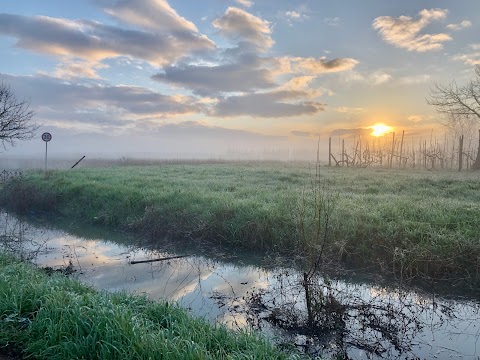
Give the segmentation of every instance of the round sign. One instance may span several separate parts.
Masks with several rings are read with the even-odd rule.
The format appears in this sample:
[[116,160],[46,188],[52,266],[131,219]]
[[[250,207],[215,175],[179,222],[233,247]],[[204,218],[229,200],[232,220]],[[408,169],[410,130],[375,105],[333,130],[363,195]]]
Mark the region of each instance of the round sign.
[[43,141],[47,142],[51,140],[52,139],[52,135],[48,132],[46,132],[41,135],[43,136],[41,136]]

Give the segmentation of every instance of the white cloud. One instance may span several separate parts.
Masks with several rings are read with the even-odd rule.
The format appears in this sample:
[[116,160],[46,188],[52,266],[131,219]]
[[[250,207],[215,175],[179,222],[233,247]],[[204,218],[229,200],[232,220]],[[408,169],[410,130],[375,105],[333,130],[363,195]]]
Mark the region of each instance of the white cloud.
[[108,68],[109,66],[104,64],[93,61],[83,60],[72,60],[67,57],[65,60],[58,64],[53,74],[55,77],[67,79],[82,78],[88,78],[97,80],[101,79],[97,72],[100,69]]
[[418,74],[420,75],[408,76],[400,77],[398,80],[400,84],[405,85],[410,85],[421,84],[429,82],[432,78],[431,75],[427,74]]
[[360,73],[356,71],[349,71],[344,74],[342,78],[346,83],[359,82],[364,83],[371,86],[375,86],[384,84],[391,81],[393,79],[392,75],[382,70],[376,70],[378,71]]
[[356,114],[361,113],[366,111],[366,109],[360,107],[354,108],[347,107],[343,106],[335,108],[335,111],[341,113]]
[[43,16],[27,16],[7,14],[0,14],[0,34],[17,38],[16,46],[37,52],[52,55],[63,61],[67,59],[76,60],[80,59],[90,63],[99,62],[106,59],[124,56],[145,60],[156,65],[164,65],[175,61],[187,55],[202,51],[211,50],[215,47],[212,41],[200,34],[189,32],[168,32],[156,33],[149,31],[133,30],[115,26],[106,25],[95,21],[62,19]]
[[457,24],[451,24],[447,25],[447,28],[453,30],[461,30],[472,26],[472,25],[471,21],[465,20]]
[[296,11],[287,11],[285,14],[288,18],[296,20],[298,20],[302,18],[302,14]]
[[406,49],[410,51],[424,52],[442,49],[444,42],[452,40],[450,36],[444,33],[430,34],[423,34],[419,33],[432,21],[437,21],[445,18],[449,10],[443,9],[424,9],[418,13],[420,17],[417,21],[408,16],[401,16],[397,18],[386,16],[377,17],[372,24],[373,28],[378,31],[383,40],[397,47]]
[[236,63],[228,63],[208,66],[206,65],[181,64],[174,66],[164,67],[162,72],[152,77],[155,80],[184,87],[204,96],[208,96],[224,92],[245,92],[263,89],[271,88],[276,86],[272,72],[263,66],[264,60],[254,56],[239,56]]
[[1,75],[17,91],[27,97],[32,99],[31,105],[36,111],[40,118],[47,118],[51,121],[70,121],[77,124],[81,123],[104,126],[126,126],[134,124],[137,119],[153,119],[168,118],[182,115],[202,112],[206,106],[198,102],[196,98],[189,96],[175,96],[165,95],[142,87],[122,85],[115,86],[109,85],[76,84],[67,82],[63,79],[46,76],[23,76]]
[[317,102],[304,100],[307,95],[304,91],[284,90],[262,93],[257,93],[221,98],[209,115],[221,117],[243,116],[262,117],[269,117],[274,118],[307,115],[312,115],[324,110],[324,104]]
[[410,115],[407,119],[412,122],[420,122],[426,119],[427,119],[427,117],[423,115]]
[[213,21],[213,26],[219,30],[221,34],[236,41],[244,41],[253,46],[258,50],[266,51],[275,43],[271,37],[271,23],[253,15],[241,9],[233,7],[229,7],[223,16]]
[[237,3],[245,7],[249,7],[253,6],[254,2],[250,0],[235,0]]
[[391,80],[392,78],[393,77],[389,74],[382,71],[376,71],[371,74],[369,78],[370,82],[374,85],[380,85],[385,83]]
[[289,11],[286,11],[283,15],[282,17],[284,18],[291,24],[294,22],[301,22],[309,18],[309,17],[304,11],[300,10],[293,10]]
[[105,12],[123,22],[136,25],[156,31],[181,32],[189,32],[198,33],[198,29],[193,23],[178,15],[174,9],[170,6],[166,0],[96,0],[101,4],[105,4]]
[[474,66],[475,65],[480,65],[480,44],[470,44],[469,46],[473,51],[466,53],[458,54],[454,56],[453,55],[453,59],[457,61],[461,61],[465,64]]
[[338,58],[329,60],[325,57],[315,58],[293,57],[280,57],[273,60],[277,62],[277,71],[280,73],[299,73],[309,75],[315,75],[327,73],[339,72],[349,70],[355,67],[359,63],[357,60],[350,58]]
[[325,18],[322,22],[329,26],[336,27],[340,25],[341,23],[341,18],[337,17],[332,17],[334,18]]

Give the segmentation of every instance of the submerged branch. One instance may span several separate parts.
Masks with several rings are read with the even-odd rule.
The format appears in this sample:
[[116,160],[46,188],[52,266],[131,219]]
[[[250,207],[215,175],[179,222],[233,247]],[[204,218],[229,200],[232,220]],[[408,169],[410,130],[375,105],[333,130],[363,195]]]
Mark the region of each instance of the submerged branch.
[[191,255],[182,255],[178,256],[174,256],[162,258],[152,259],[135,261],[131,261],[128,263],[132,265],[136,264],[145,263],[150,263],[155,262],[168,260],[182,258],[188,257]]

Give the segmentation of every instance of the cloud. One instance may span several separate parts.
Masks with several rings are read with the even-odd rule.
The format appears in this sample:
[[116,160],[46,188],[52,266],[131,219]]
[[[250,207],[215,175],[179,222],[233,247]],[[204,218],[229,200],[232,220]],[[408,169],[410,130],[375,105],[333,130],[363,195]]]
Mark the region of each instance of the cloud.
[[[164,124],[154,127],[154,133],[171,136],[176,138],[180,136],[185,137],[186,142],[194,138],[220,139],[225,139],[226,142],[236,139],[237,140],[256,140],[260,142],[267,140],[284,140],[287,138],[283,136],[270,136],[257,133],[251,131],[243,130],[231,129],[218,126],[210,126],[202,122],[196,121],[186,121],[174,124]],[[149,129],[148,125],[145,129]]]
[[89,78],[99,80],[100,76],[96,73],[100,69],[108,68],[109,66],[101,63],[81,60],[72,60],[67,58],[57,66],[53,75],[56,77],[65,79],[84,78]]
[[298,20],[301,19],[302,16],[303,15],[296,11],[287,11],[286,13],[285,11],[285,16],[289,18],[294,20]]
[[233,7],[229,7],[223,16],[213,21],[213,26],[218,29],[221,34],[235,41],[241,42],[245,42],[260,51],[264,51],[270,48],[275,43],[271,37],[271,30],[269,22],[253,15],[241,9]]
[[20,94],[31,99],[31,105],[37,113],[38,117],[51,121],[61,121],[65,123],[82,123],[94,125],[133,126],[138,119],[163,119],[180,115],[202,112],[205,105],[198,102],[196,98],[176,95],[172,96],[161,94],[141,87],[121,85],[116,86],[108,85],[72,84],[62,79],[45,76],[14,76],[5,74],[1,77],[10,84]]
[[180,32],[191,33],[198,33],[198,29],[193,23],[178,15],[174,9],[170,6],[166,0],[97,0],[97,3],[103,6],[106,13],[126,23],[135,25],[159,32],[169,32],[176,33]]
[[249,7],[253,6],[254,2],[250,0],[236,0],[234,1],[241,5],[248,8]]
[[343,107],[338,107],[334,110],[340,113],[356,114],[361,113],[367,111],[363,108],[357,107],[358,108],[353,108],[342,106]]
[[347,129],[343,128],[344,129],[336,129],[331,132],[330,136],[350,137],[357,136],[355,137],[362,136],[369,136],[373,130],[369,129],[361,128]]
[[291,23],[296,22],[301,22],[309,18],[309,16],[303,12],[299,10],[290,10],[292,11],[287,11],[281,14],[280,17],[285,18],[290,25],[294,25]]
[[369,75],[369,81],[370,81],[372,85],[380,85],[385,83],[391,80],[392,76],[389,74],[382,71],[376,71]]
[[341,22],[341,18],[337,17],[333,17],[335,18],[327,18],[323,19],[323,23],[324,23],[329,26],[336,27],[340,26]]
[[382,70],[379,70],[371,72],[360,73],[356,71],[352,71],[346,72],[344,76],[343,75],[343,80],[348,83],[355,82],[362,82],[367,84],[371,86],[376,86],[384,84],[391,81],[393,77],[389,74]]
[[461,30],[472,26],[472,25],[471,21],[467,20],[464,20],[457,24],[451,24],[447,25],[447,28],[453,30]]
[[[305,90],[307,86],[317,75],[349,70],[359,62],[349,58],[343,58],[328,60],[324,57],[317,59],[312,58],[290,57],[275,58],[261,57],[251,54],[245,54],[240,52],[235,55],[235,61],[231,62],[229,58],[221,60],[219,64],[213,65],[203,65],[184,63],[180,63],[175,66],[167,66],[159,73],[153,76],[154,80],[183,87],[203,96],[229,92],[248,92],[272,88],[278,85],[280,89],[296,90],[300,89]],[[287,81],[279,85],[275,79],[283,75],[293,76]],[[317,90],[317,96],[321,95]]]
[[317,77],[314,76],[296,76],[276,88],[277,91],[290,91],[302,93],[305,98],[313,99],[321,96],[325,93],[329,93],[328,90],[323,89],[318,87],[311,88],[310,85],[312,81]]
[[431,75],[427,74],[417,74],[419,75],[408,76],[402,77],[398,79],[398,82],[403,85],[410,85],[421,84],[426,83],[431,81]]
[[224,92],[245,92],[254,90],[271,88],[276,86],[271,71],[260,66],[265,62],[256,56],[248,56],[244,55],[239,57],[236,63],[230,63],[211,66],[203,65],[180,64],[176,66],[165,67],[161,73],[157,74],[152,77],[155,80],[177,85],[190,89],[196,93],[202,95],[212,95]]
[[16,46],[36,52],[47,54],[57,57],[61,60],[70,59],[82,60],[91,64],[110,58],[125,56],[144,60],[156,65],[163,65],[168,64],[190,54],[213,49],[214,45],[207,37],[191,32],[170,32],[156,33],[148,31],[135,30],[106,25],[95,21],[73,20],[43,16],[25,16],[1,13],[0,18],[0,34],[17,38]]
[[457,61],[461,61],[465,64],[471,66],[480,65],[480,44],[470,44],[469,46],[473,51],[467,53],[459,54],[453,56],[453,59]]
[[384,41],[397,47],[406,49],[410,51],[424,52],[442,49],[443,43],[452,39],[449,35],[444,33],[432,34],[419,34],[430,22],[441,20],[445,18],[448,12],[446,9],[424,9],[418,13],[420,17],[417,21],[408,16],[401,16],[397,18],[386,16],[377,17],[373,22],[373,28],[378,31]]
[[210,113],[210,115],[220,117],[246,116],[259,117],[286,117],[306,115],[312,115],[324,110],[324,105],[318,102],[302,100],[306,95],[304,91],[275,91],[264,93],[258,93],[236,96],[232,96],[220,99]]
[[349,70],[355,67],[359,63],[357,60],[350,58],[336,58],[328,61],[326,57],[314,58],[292,57],[282,57],[274,59],[277,63],[278,72],[289,73],[299,73],[312,75],[313,74],[317,75],[319,74],[339,72]]
[[292,131],[291,130],[291,134],[295,136],[302,137],[311,137],[319,135],[311,132],[299,131],[294,131],[296,130]]
[[427,117],[423,115],[410,115],[407,119],[412,122],[419,122],[424,120],[428,118]]

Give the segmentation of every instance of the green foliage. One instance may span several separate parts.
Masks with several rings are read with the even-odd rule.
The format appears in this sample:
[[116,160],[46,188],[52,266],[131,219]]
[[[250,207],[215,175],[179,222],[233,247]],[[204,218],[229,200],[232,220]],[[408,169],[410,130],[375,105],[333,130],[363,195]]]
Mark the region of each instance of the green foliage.
[[[42,172],[32,172],[7,187],[3,205],[27,211],[53,210],[63,216],[81,221],[119,227],[142,233],[155,242],[167,237],[188,241],[197,239],[254,250],[279,252],[304,256],[314,249],[319,238],[304,236],[315,231],[300,232],[301,225],[308,227],[316,219],[307,217],[318,212],[307,207],[315,207],[315,202],[304,197],[310,187],[311,169],[308,164],[220,163],[216,164],[168,164],[160,166],[142,167],[134,166],[53,171],[46,177]],[[346,263],[358,265],[371,265],[408,276],[424,275],[444,278],[459,277],[479,282],[480,278],[480,178],[478,173],[470,173],[341,168],[321,167],[320,179],[329,191],[338,195],[330,221],[329,244],[324,253],[331,257],[339,257]],[[15,207],[19,199],[24,199],[21,207]]]
[[49,276],[27,264],[14,262],[9,258],[0,255],[0,348],[7,345],[23,349],[25,355],[38,359],[243,359],[247,358],[264,359],[278,359],[295,358],[295,355],[280,352],[266,341],[246,332],[234,332],[223,327],[210,325],[200,319],[192,319],[184,310],[166,303],[156,303],[143,296],[134,296],[123,293],[99,293],[76,281],[57,274]]

